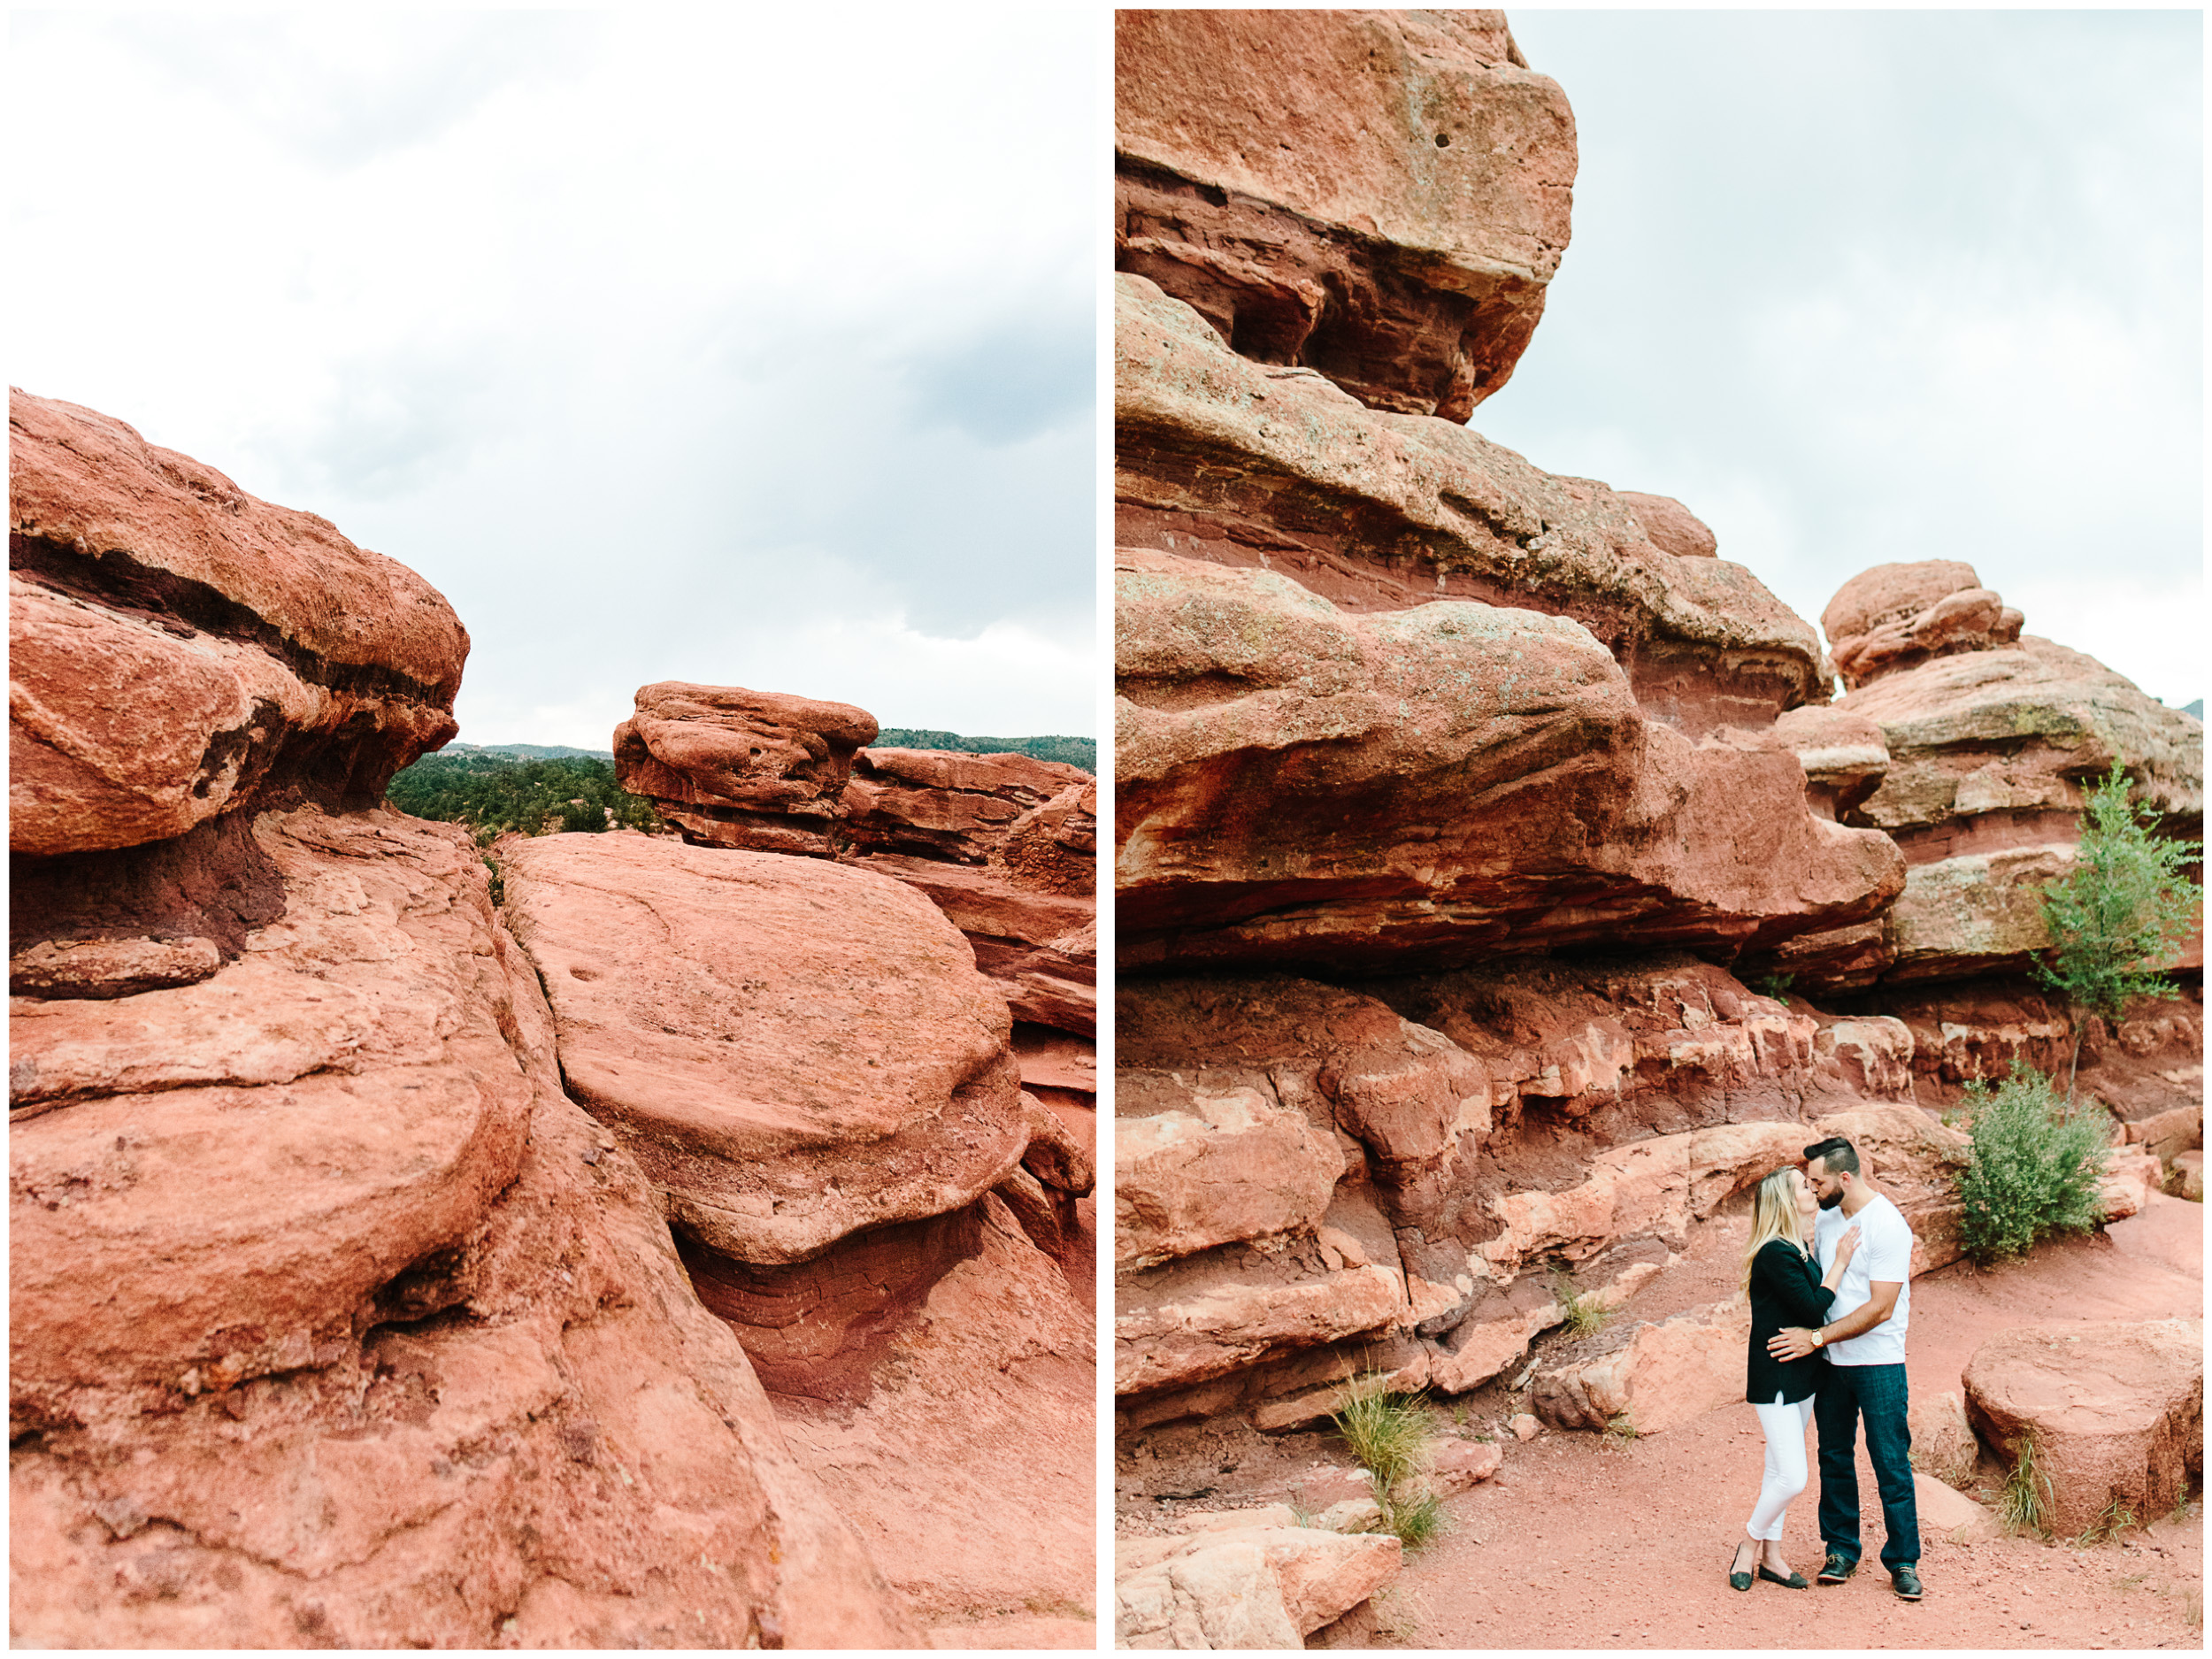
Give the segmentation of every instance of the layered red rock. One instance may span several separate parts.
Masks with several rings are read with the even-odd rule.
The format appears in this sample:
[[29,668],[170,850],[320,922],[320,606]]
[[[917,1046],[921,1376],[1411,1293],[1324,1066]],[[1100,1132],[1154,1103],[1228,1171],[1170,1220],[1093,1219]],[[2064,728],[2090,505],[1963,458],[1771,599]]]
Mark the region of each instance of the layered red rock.
[[86,408],[11,390],[10,844],[14,854],[51,857],[171,840],[231,809],[311,797],[337,807],[373,804],[398,768],[449,741],[468,636],[445,600],[411,570],[350,542],[323,518],[257,501],[211,467],[147,442],[129,426]]
[[1367,995],[1278,975],[1124,982],[1117,1010],[1118,1388],[1133,1421],[1246,1409],[1270,1429],[1325,1417],[1354,1371],[1388,1370],[1397,1387],[1459,1393],[1523,1361],[1532,1339],[1565,1316],[1551,1267],[1572,1263],[1577,1292],[1607,1306],[1622,1300],[1682,1248],[1692,1226],[1836,1125],[1861,1136],[1914,1217],[1937,1200],[1899,1148],[1918,1144],[1905,1120],[1961,1141],[1909,1106],[1872,1102],[1910,1099],[1909,1041],[1896,1020],[1823,1021],[1747,991],[1720,969],[1681,956],[1607,966],[1516,964],[1370,983]]
[[307,807],[261,816],[250,828],[289,895],[284,920],[250,933],[243,957],[204,983],[103,1001],[44,1002],[12,1009],[22,1109],[11,1133],[12,1621],[16,1640],[58,1646],[615,1646],[701,1638],[726,1646],[911,1643],[918,1633],[813,1478],[795,1463],[737,1340],[691,1298],[647,1182],[562,1091],[537,977],[494,919],[483,865],[463,832],[380,811],[331,816]]
[[1741,565],[1722,558],[1680,557],[1655,544],[1629,500],[1594,480],[1555,477],[1474,433],[1442,420],[1371,411],[1311,371],[1261,365],[1229,350],[1197,314],[1141,276],[1116,278],[1117,543],[1279,572],[1348,611],[1401,611],[1432,600],[1473,600],[1578,620],[1618,660],[1640,709],[1695,737],[1723,726],[1764,726],[1781,710],[1828,699],[1830,674],[1817,634]]
[[1257,361],[1315,369],[1372,406],[1460,421],[1505,383],[1541,315],[1545,290],[1567,242],[1576,148],[1572,117],[1558,85],[1528,70],[1500,12],[1131,11],[1116,16],[1116,262],[1194,306],[1223,342]]
[[1117,903],[1123,964],[1325,961],[1334,969],[1375,968],[1409,958],[1433,967],[1496,952],[1595,941],[1756,945],[1874,915],[1899,891],[1903,863],[1885,837],[1817,820],[1805,808],[1803,772],[1793,756],[1698,748],[1669,726],[1643,719],[1620,668],[1584,627],[1569,619],[1466,601],[1437,601],[1403,612],[1349,613],[1281,576],[1131,549],[1118,553]]
[[[2117,764],[2125,770],[2136,801],[2162,817],[2161,833],[2195,837],[2202,826],[2202,726],[2193,716],[2167,709],[2089,657],[2032,635],[2008,646],[1968,649],[1902,667],[1847,695],[1836,711],[1877,724],[1889,758],[1878,788],[1841,813],[1845,822],[1884,829],[1910,863],[1904,893],[1876,925],[1813,933],[1774,948],[1770,966],[1793,973],[1807,989],[1839,990],[2021,973],[2051,942],[2040,915],[2044,887],[2070,870],[2086,790]],[[2191,940],[2173,965],[2201,966],[2201,939]]]
[[663,1193],[672,1222],[696,1240],[747,1263],[804,1262],[849,1233],[942,1214],[973,1202],[1012,1171],[1029,1140],[1004,1000],[976,970],[967,943],[935,907],[904,883],[846,865],[633,837],[557,836],[523,842],[510,852],[504,872],[508,919],[549,987],[568,1091],[618,1134]]
[[1343,1533],[1301,1524],[1277,1506],[1271,1510],[1202,1517],[1211,1523],[1181,1537],[1118,1540],[1116,1557],[1117,1646],[1132,1647],[1297,1648],[1306,1637],[1371,1597],[1396,1576],[1403,1548],[1394,1535],[1374,1532]]
[[879,729],[872,715],[852,705],[737,687],[666,681],[639,688],[634,715],[617,727],[612,742],[617,780],[625,790],[649,797],[690,844],[832,857],[842,842],[834,833],[856,751]]
[[2018,1460],[2024,1439],[2033,1439],[2036,1469],[2047,1482],[2048,1529],[2060,1536],[2077,1536],[2122,1507],[2139,1518],[2167,1513],[2202,1471],[2204,1332],[2201,1320],[2174,1319],[2140,1323],[2079,1321],[2023,1326],[1999,1333],[1977,1350],[1963,1375],[1967,1411],[1977,1433],[2010,1464]]
[[841,799],[844,832],[855,853],[894,852],[972,865],[983,864],[1024,817],[1071,788],[1079,790],[1090,782],[1089,775],[1073,766],[1016,753],[982,754],[871,747],[859,751]]
[[1931,659],[2009,644],[2018,640],[2024,618],[2019,611],[2004,605],[1999,594],[1984,587],[1972,566],[1959,561],[1932,560],[1877,565],[1853,578],[1833,598],[1821,617],[1838,671],[1854,690],[1878,679]]

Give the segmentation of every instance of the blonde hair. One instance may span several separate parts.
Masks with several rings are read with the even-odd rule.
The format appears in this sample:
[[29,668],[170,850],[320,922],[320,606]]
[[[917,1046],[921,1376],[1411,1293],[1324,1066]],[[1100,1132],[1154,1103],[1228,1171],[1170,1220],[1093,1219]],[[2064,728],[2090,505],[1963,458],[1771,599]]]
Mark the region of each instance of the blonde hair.
[[1778,1238],[1801,1248],[1803,1225],[1791,1178],[1796,1172],[1793,1166],[1785,1164],[1764,1179],[1755,1190],[1751,1229],[1742,1268],[1740,1294],[1747,1294],[1754,1262],[1763,1247]]

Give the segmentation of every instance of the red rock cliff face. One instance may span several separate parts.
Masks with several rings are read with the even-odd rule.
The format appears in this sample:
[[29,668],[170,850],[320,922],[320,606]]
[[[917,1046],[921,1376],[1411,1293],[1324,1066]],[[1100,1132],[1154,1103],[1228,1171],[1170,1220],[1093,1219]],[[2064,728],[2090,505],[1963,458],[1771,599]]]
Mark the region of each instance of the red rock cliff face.
[[[554,1012],[491,901],[485,865],[464,833],[371,804],[393,769],[448,735],[465,637],[443,602],[411,573],[88,411],[15,399],[15,957],[11,1087],[12,1634],[19,1644],[85,1647],[902,1646],[923,1639],[914,1600],[885,1582],[823,1476],[799,1463],[735,1334],[693,1294],[648,1173],[563,1087]],[[985,1057],[1002,1118],[1017,1105],[1002,1037]]]
[[[1956,862],[2073,816],[2081,781],[2120,755],[2166,810],[2201,814],[2195,732],[2035,640],[1964,565],[1883,567],[1847,587],[1826,619],[1853,694],[1838,705],[1819,633],[1768,593],[1680,501],[1549,473],[1460,425],[1525,345],[1566,239],[1573,127],[1560,91],[1525,65],[1499,13],[1126,13],[1118,28],[1116,900],[1118,949],[1116,1379],[1124,1430],[1229,1411],[1275,1430],[1323,1418],[1357,1370],[1451,1394],[1521,1371],[1573,1293],[1625,1308],[1706,1221],[1826,1131],[1854,1134],[1914,1219],[1930,1263],[1955,1256],[1957,1137],[1916,1104],[1935,1071],[1970,1075],[1990,1054],[1947,1054],[1932,1010],[1870,1000],[1846,1011],[1749,989],[1755,966],[1830,988],[2025,960],[1951,896]],[[1644,1348],[1625,1338],[1545,1369],[1538,1404],[1556,1424],[1601,1426]],[[2146,1073],[2195,1025],[2170,1008],[2128,1021]],[[1741,1336],[1715,1314],[1658,1344],[1714,1351]],[[2164,1146],[2193,1132],[2163,1109],[2131,1115],[2130,1136]]]

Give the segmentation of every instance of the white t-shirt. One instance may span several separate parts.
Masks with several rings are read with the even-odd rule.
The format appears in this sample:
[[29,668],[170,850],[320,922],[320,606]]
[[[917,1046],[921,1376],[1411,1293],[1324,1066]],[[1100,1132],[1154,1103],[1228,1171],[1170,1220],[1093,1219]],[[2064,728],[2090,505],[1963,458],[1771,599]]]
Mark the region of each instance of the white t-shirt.
[[1910,1296],[1909,1271],[1914,1239],[1909,1225],[1893,1202],[1877,1195],[1862,1207],[1855,1217],[1845,1217],[1841,1205],[1821,1210],[1816,1219],[1815,1250],[1824,1274],[1832,1263],[1836,1243],[1847,1228],[1856,1222],[1861,1240],[1839,1286],[1825,1322],[1832,1325],[1864,1306],[1871,1298],[1870,1283],[1897,1281],[1901,1287],[1890,1317],[1863,1334],[1825,1346],[1832,1363],[1854,1366],[1905,1363]]

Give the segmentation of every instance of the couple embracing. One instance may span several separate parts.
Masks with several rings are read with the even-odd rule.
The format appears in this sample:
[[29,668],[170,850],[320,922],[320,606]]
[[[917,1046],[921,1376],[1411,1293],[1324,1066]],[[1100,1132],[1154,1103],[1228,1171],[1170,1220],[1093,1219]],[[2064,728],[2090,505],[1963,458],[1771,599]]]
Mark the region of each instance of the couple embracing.
[[1748,1592],[1756,1578],[1797,1590],[1809,1586],[1785,1561],[1780,1542],[1787,1504],[1808,1485],[1804,1429],[1809,1417],[1816,1424],[1821,1479],[1818,1519],[1826,1556],[1816,1582],[1839,1586],[1856,1571],[1862,1549],[1855,1450],[1863,1418],[1887,1534],[1880,1556],[1897,1596],[1913,1601],[1922,1597],[1905,1366],[1912,1233],[1897,1208],[1863,1173],[1850,1141],[1837,1136],[1804,1148],[1805,1167],[1785,1166],[1760,1183],[1744,1270],[1752,1317],[1746,1398],[1756,1409],[1767,1445],[1761,1493],[1730,1567],[1731,1587]]

